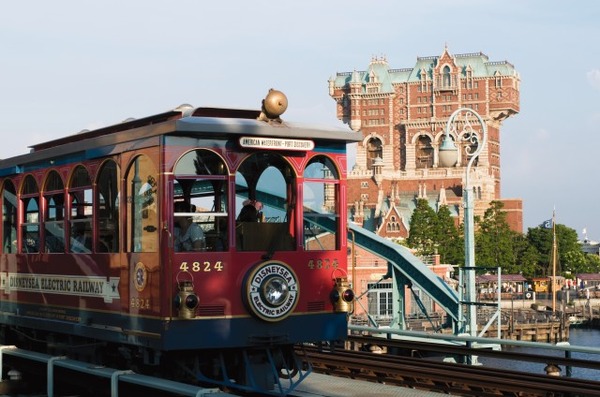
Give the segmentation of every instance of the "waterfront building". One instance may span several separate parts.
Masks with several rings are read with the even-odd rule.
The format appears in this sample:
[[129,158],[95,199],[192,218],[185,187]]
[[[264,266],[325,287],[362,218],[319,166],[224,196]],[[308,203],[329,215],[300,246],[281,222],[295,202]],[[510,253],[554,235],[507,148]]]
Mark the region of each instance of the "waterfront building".
[[581,249],[583,253],[595,255],[600,255],[600,242],[591,240],[590,241],[587,237],[587,233],[584,232],[584,237],[583,241],[580,241]]
[[341,72],[329,80],[329,94],[335,100],[337,116],[353,130],[362,132],[363,140],[357,144],[355,165],[348,174],[348,203],[352,221],[385,237],[396,239],[406,238],[410,230],[409,222],[418,198],[426,199],[435,210],[446,204],[460,224],[463,216],[462,197],[468,146],[461,145],[457,165],[443,168],[439,163],[439,150],[450,115],[459,108],[468,107],[476,111],[487,124],[488,138],[487,144],[472,167],[470,181],[475,193],[475,216],[482,216],[492,200],[503,201],[509,224],[512,230],[523,232],[521,198],[510,199],[501,197],[501,169],[500,132],[503,121],[520,111],[520,77],[514,66],[506,61],[492,61],[482,52],[452,55],[446,47],[440,56],[418,57],[414,67],[392,69],[385,57],[373,57],[365,71]]

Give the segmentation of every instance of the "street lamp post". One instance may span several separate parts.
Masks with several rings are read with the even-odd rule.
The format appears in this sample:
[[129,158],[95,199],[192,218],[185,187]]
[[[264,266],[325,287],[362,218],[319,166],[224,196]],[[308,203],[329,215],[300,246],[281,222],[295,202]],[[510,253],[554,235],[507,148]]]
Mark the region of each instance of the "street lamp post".
[[[477,336],[476,286],[475,281],[476,272],[475,265],[475,250],[473,200],[473,190],[469,183],[470,168],[485,146],[487,141],[487,129],[485,123],[477,112],[468,108],[460,108],[452,113],[447,123],[444,139],[439,149],[439,162],[441,166],[450,167],[455,166],[458,159],[458,149],[450,135],[454,135],[457,143],[466,142],[465,151],[468,161],[465,171],[465,182],[463,190],[465,248],[465,264],[464,271],[466,275],[464,285],[466,302],[462,302],[467,306],[467,318],[462,328],[471,336]],[[475,118],[481,125],[481,134],[474,129],[471,123]]]

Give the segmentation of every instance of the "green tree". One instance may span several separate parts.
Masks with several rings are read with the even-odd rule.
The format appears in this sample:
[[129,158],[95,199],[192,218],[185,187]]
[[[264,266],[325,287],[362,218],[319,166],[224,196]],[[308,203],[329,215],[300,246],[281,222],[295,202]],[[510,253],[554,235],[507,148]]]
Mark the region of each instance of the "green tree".
[[[508,224],[502,202],[492,200],[482,219],[475,218],[477,229],[475,235],[476,265],[480,267],[501,267],[504,274],[513,274],[520,273],[527,277],[552,275],[552,266],[553,230],[541,227],[529,228],[525,235],[511,230]],[[457,228],[448,206],[442,206],[436,214],[425,199],[418,199],[410,221],[410,234],[407,240],[403,242],[407,247],[415,249],[418,255],[424,256],[439,253],[443,263],[463,265],[464,261],[464,250],[463,225]],[[600,257],[582,253],[575,230],[558,223],[555,227],[558,256],[556,273],[568,276],[571,274],[600,272]]]
[[477,230],[475,234],[476,244],[476,262],[477,266],[493,267],[502,267],[504,273],[516,272],[516,256],[513,247],[513,234],[506,219],[506,212],[503,211],[504,203],[497,201],[492,201],[488,209],[485,211],[483,219],[479,222]]
[[588,263],[588,272],[591,273],[596,273],[600,272],[600,256],[593,254],[586,254],[586,258]]
[[418,199],[410,221],[410,233],[407,242],[409,247],[416,249],[417,255],[423,256],[436,254],[436,243],[435,239],[437,234],[437,219],[435,211],[431,208],[426,199]]
[[529,228],[526,235],[527,239],[532,246],[535,247],[539,254],[536,265],[535,276],[545,276],[551,274],[552,270],[548,274],[548,267],[551,262],[551,255],[553,244],[552,229],[547,229],[540,226],[535,228]]
[[513,247],[516,257],[516,265],[514,269],[511,269],[511,273],[519,273],[528,278],[535,276],[540,255],[536,248],[530,244],[525,235],[521,233],[513,231]]
[[553,229],[540,226],[528,229],[527,238],[531,245],[537,248],[540,255],[538,261],[538,275],[551,275],[553,271],[552,260],[552,256],[554,240],[554,233],[556,236],[557,255],[556,268],[557,275],[565,270],[562,265],[568,265],[579,266],[586,260],[580,256],[581,251],[581,247],[578,242],[577,232],[573,229],[561,224],[556,224]]
[[449,209],[447,206],[441,206],[437,213],[437,230],[435,240],[436,241],[441,262],[443,263],[456,265],[464,263],[464,240],[461,236]]
[[560,272],[566,276],[569,275],[574,275],[578,273],[587,273],[592,272],[590,267],[588,265],[589,263],[585,253],[584,254],[581,250],[577,251],[572,251],[565,253],[561,262],[561,268],[562,272]]

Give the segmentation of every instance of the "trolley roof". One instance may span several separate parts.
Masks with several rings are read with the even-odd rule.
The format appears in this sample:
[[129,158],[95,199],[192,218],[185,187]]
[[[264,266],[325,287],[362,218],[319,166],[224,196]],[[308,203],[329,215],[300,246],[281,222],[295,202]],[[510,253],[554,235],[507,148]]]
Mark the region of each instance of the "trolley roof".
[[23,172],[21,169],[24,164],[41,163],[60,157],[88,152],[85,158],[92,158],[97,156],[90,155],[89,151],[102,152],[99,148],[164,135],[185,135],[203,138],[233,137],[245,135],[295,139],[311,139],[317,142],[356,142],[362,139],[362,135],[344,128],[288,122],[277,120],[264,121],[258,119],[261,111],[253,110],[202,107],[196,109],[189,105],[183,105],[173,110],[138,119],[129,119],[121,123],[89,131],[85,131],[64,137],[30,146],[31,152],[0,161],[0,176]]

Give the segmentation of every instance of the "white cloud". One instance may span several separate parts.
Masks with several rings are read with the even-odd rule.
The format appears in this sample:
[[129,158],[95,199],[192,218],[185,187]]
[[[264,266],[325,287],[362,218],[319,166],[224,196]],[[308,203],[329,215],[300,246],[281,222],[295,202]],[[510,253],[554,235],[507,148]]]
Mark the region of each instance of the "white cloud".
[[592,87],[598,90],[600,90],[600,69],[594,69],[586,73],[588,81]]

